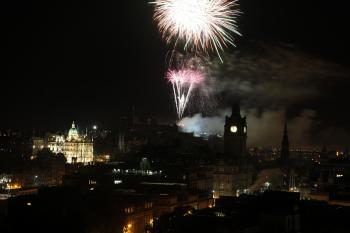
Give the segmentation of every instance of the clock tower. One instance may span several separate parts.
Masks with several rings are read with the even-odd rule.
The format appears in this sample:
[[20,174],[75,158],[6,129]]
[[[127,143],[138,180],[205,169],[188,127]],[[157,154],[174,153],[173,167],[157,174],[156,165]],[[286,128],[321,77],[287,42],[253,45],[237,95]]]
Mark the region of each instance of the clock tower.
[[224,137],[224,149],[225,155],[231,158],[236,159],[241,159],[245,157],[246,151],[247,129],[246,117],[242,117],[240,112],[240,108],[239,104],[234,104],[232,107],[232,113],[230,117],[226,116],[225,122]]

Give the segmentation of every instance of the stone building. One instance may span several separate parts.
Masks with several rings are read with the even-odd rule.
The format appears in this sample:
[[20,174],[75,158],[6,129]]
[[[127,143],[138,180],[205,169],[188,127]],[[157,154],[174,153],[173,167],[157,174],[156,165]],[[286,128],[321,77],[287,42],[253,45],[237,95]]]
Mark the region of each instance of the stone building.
[[63,135],[53,135],[47,136],[44,140],[40,140],[37,138],[33,139],[33,152],[36,148],[41,149],[45,147],[49,148],[52,152],[57,154],[60,153],[64,154],[67,160],[67,163],[82,163],[87,164],[93,162],[94,157],[93,156],[93,141],[86,135],[80,134],[74,122],[73,122],[67,136]]

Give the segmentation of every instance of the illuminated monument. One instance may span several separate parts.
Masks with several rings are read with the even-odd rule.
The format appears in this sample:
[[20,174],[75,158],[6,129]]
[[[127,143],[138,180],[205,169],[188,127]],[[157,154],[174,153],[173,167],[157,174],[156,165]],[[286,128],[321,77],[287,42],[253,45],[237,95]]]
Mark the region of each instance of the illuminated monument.
[[48,144],[47,146],[52,152],[56,153],[60,153],[64,154],[67,160],[67,163],[82,163],[86,164],[92,162],[93,162],[93,142],[85,135],[80,135],[78,130],[73,122],[71,127],[66,138],[64,136],[56,135],[51,136],[48,140]]
[[246,151],[247,129],[246,117],[242,117],[240,111],[240,107],[237,103],[232,106],[232,113],[230,117],[226,116],[225,122],[224,135],[224,149],[225,155],[236,160],[244,158]]

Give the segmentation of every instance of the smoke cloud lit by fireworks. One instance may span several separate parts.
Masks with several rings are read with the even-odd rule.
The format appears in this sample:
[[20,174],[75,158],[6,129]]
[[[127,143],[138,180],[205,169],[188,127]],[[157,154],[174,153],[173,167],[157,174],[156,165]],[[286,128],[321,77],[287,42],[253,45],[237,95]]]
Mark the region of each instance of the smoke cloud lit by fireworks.
[[232,54],[226,56],[224,65],[219,61],[214,61],[209,65],[210,75],[210,85],[203,85],[211,99],[217,99],[215,111],[199,113],[189,117],[183,118],[180,124],[185,126],[182,130],[189,132],[216,134],[222,134],[225,116],[231,114],[226,108],[236,101],[240,102],[247,116],[248,128],[248,144],[266,146],[279,145],[283,131],[284,122],[287,120],[290,125],[289,129],[291,145],[320,144],[327,142],[334,145],[342,143],[347,144],[349,137],[349,130],[342,127],[343,121],[347,121],[347,112],[335,108],[335,103],[343,102],[346,107],[346,92],[340,91],[333,92],[328,86],[336,85],[345,87],[349,85],[349,70],[345,67],[308,54],[293,46],[283,44],[275,45],[258,42],[252,42],[246,47],[241,46],[239,50]]
[[[247,115],[248,129],[248,146],[264,146],[268,147],[275,146],[279,146],[283,132],[283,128],[285,121],[285,109],[267,110],[260,114],[257,108],[252,108],[244,110],[243,115]],[[229,108],[219,110],[215,116],[210,116],[206,117],[201,114],[197,114],[191,117],[184,117],[179,123],[183,132],[192,133],[192,132],[196,135],[218,135],[223,136],[224,130],[225,116],[229,116],[231,113]],[[297,116],[288,121],[289,127],[290,141],[293,142],[292,146],[304,144],[310,141],[310,132],[312,129],[312,124],[316,116],[313,110],[306,109]]]
[[155,5],[154,18],[158,25],[159,29],[167,43],[175,43],[175,48],[178,41],[184,42],[184,50],[204,52],[215,51],[220,57],[220,54],[228,44],[234,45],[234,39],[232,34],[240,35],[237,29],[236,19],[240,12],[237,8],[238,5],[236,1],[222,0],[157,0],[151,3]]

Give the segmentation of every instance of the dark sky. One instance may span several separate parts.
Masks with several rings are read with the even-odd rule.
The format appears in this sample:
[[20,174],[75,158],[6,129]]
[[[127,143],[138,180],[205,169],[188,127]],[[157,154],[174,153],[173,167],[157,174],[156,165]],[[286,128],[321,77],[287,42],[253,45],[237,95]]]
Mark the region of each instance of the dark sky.
[[[168,48],[163,43],[152,20],[152,7],[144,0],[97,0],[93,1],[43,0],[15,0],[1,2],[1,53],[3,60],[1,64],[1,106],[0,127],[41,127],[60,128],[75,120],[84,124],[90,122],[98,122],[108,126],[117,121],[118,117],[129,112],[134,104],[137,114],[145,116],[175,117],[170,88],[162,77],[165,70],[165,54]],[[345,1],[341,0],[328,1],[298,0],[240,0],[241,8],[244,13],[239,20],[240,29],[244,36],[236,43],[243,48],[252,41],[266,41],[271,45],[283,43],[292,44],[301,50],[325,60],[345,66],[349,65],[348,59],[350,38],[347,34],[349,18]],[[330,105],[344,112],[348,107],[342,106],[345,102],[336,100],[347,97],[347,89],[343,86],[349,82],[338,82],[333,86],[324,87],[325,92],[322,98],[314,100],[314,106],[321,100],[331,99]],[[318,106],[318,110],[328,112],[326,107]],[[338,89],[344,94],[339,94],[339,98],[334,96]],[[303,105],[290,107],[304,109]]]

